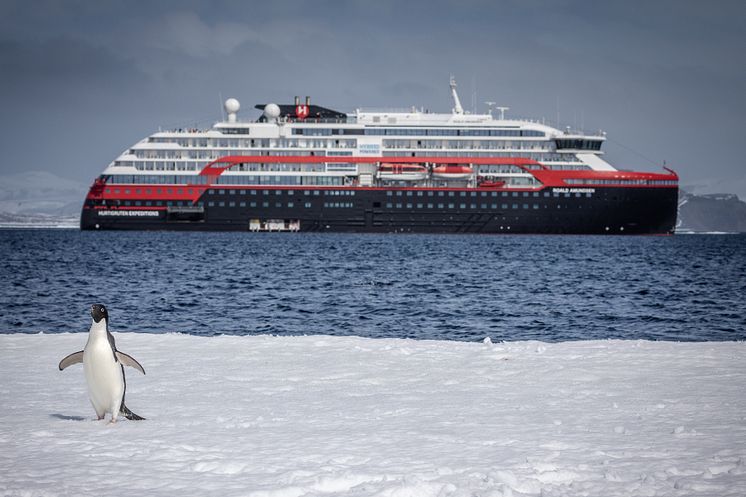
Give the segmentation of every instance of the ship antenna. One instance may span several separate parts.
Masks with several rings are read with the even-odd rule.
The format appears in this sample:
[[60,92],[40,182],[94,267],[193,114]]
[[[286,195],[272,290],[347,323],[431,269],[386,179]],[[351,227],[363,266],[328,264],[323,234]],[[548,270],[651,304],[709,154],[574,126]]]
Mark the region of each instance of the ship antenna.
[[505,118],[505,112],[511,108],[509,107],[501,106],[497,106],[499,107],[495,107],[500,111],[500,120],[504,120]]
[[456,89],[457,85],[455,79],[452,74],[450,77],[450,87],[452,96],[454,103],[453,113],[459,115],[463,114],[463,109],[460,102]]
[[496,105],[496,102],[492,101],[487,101],[483,102],[487,105],[489,115],[492,116],[493,107]]
[[225,116],[223,103],[222,94],[223,93],[219,92],[219,106],[221,110],[221,121],[224,122],[225,122]]

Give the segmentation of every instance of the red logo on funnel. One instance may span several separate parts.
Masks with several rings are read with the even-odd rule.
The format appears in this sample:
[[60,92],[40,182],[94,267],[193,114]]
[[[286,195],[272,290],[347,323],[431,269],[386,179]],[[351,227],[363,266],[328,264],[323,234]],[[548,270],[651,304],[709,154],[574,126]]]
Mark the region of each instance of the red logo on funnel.
[[296,115],[299,119],[303,119],[307,117],[309,114],[309,107],[306,105],[297,105],[296,108]]

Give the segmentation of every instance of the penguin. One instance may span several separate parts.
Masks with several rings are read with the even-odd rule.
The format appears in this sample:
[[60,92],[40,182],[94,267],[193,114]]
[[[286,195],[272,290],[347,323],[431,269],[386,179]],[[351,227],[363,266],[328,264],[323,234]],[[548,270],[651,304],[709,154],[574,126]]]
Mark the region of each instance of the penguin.
[[91,308],[92,321],[87,342],[84,349],[67,356],[59,364],[60,372],[72,364],[83,363],[89,397],[99,420],[103,419],[107,412],[111,414],[111,423],[115,423],[120,413],[130,420],[142,420],[146,419],[129,410],[125,404],[126,382],[125,378],[124,365],[132,367],[145,374],[143,367],[132,357],[122,352],[117,350],[114,338],[108,329],[109,316],[106,307],[101,304],[94,304]]

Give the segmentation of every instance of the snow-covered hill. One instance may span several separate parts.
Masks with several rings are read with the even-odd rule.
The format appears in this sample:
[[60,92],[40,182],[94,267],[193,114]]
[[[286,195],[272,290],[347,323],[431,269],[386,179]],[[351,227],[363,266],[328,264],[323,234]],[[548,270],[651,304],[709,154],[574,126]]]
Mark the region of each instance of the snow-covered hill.
[[33,217],[37,216],[70,217],[78,217],[88,186],[82,183],[62,178],[51,173],[42,171],[30,171],[10,175],[6,175],[0,178],[0,213],[22,217],[27,216]]

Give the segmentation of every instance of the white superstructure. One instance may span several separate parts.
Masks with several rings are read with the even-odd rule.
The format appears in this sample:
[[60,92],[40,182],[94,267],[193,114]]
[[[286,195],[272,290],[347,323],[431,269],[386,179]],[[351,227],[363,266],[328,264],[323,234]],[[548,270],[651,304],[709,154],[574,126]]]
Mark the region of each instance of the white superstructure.
[[[232,168],[224,174],[226,178],[250,175],[272,177],[280,184],[291,177],[322,176],[332,184],[352,181],[365,185],[376,173],[370,166],[345,163],[345,157],[366,156],[399,157],[439,157],[509,157],[533,159],[549,169],[615,171],[614,167],[603,160],[601,149],[606,134],[588,134],[564,131],[537,121],[505,118],[506,107],[498,107],[501,115],[497,119],[490,114],[470,114],[462,108],[456,90],[456,83],[452,78],[450,87],[454,105],[451,113],[433,113],[414,108],[403,110],[357,110],[348,115],[312,106],[308,97],[304,106],[297,97],[295,106],[264,105],[260,119],[252,122],[238,120],[240,103],[232,97],[225,102],[226,120],[215,124],[209,129],[178,129],[154,133],[125,151],[108,166],[103,174],[111,177],[110,182],[141,182],[149,176],[168,175],[177,178],[192,178],[209,163],[221,157],[241,155],[329,156],[331,163],[298,165],[276,164],[255,164]],[[529,186],[534,179],[522,169],[503,166],[480,166],[476,174],[497,175],[510,186]],[[311,108],[321,109],[329,113],[308,113]],[[152,183],[161,183],[154,177]]]

